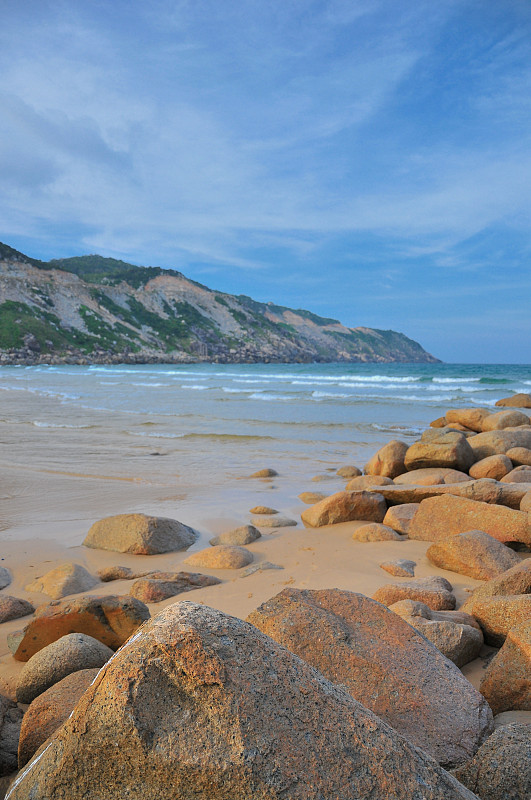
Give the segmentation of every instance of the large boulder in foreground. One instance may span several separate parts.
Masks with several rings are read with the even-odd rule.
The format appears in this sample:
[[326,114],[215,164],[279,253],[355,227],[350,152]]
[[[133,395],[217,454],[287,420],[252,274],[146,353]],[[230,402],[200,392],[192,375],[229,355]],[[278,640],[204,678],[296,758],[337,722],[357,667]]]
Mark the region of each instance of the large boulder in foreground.
[[520,563],[520,558],[514,551],[493,537],[480,530],[474,530],[456,534],[431,545],[428,549],[426,554],[428,559],[435,565],[443,569],[466,575],[478,580],[489,580],[500,575],[507,570]]
[[482,800],[525,800],[531,796],[531,726],[515,722],[498,729],[485,741],[472,760],[455,772],[456,777],[472,791],[477,792]]
[[399,440],[392,440],[378,450],[365,466],[364,470],[367,475],[384,476],[392,479],[405,471],[404,457],[408,449],[408,444]]
[[10,800],[108,800],[127,797],[131,800],[251,800],[357,800],[364,798],[395,800],[452,800],[475,797],[427,756],[353,699],[343,687],[334,686],[313,668],[245,622],[191,602],[179,602],[165,609],[116,654],[81,698],[71,717],[21,776],[10,794]]
[[411,523],[408,533],[409,538],[437,542],[450,536],[472,530],[481,530],[502,542],[517,542],[531,544],[531,525],[527,513],[502,506],[477,501],[453,495],[441,495],[423,500]]
[[504,644],[489,665],[481,682],[480,691],[486,697],[495,715],[507,710],[531,710],[531,614],[526,621],[510,629]]
[[342,491],[329,496],[302,512],[301,519],[306,526],[313,527],[320,527],[337,523],[356,520],[378,522],[382,523],[388,508],[383,497],[376,492],[360,491]]
[[121,646],[138,627],[150,617],[150,612],[146,605],[138,599],[128,596],[111,596],[99,598],[88,596],[67,600],[54,601],[37,609],[35,616],[28,624],[14,654],[15,659],[26,662],[38,651],[67,634],[74,633],[84,633],[100,641],[114,650]]
[[[247,619],[264,632],[316,667],[329,679],[348,688],[352,695],[414,743],[446,766],[454,766],[468,759],[492,729],[492,714],[486,702],[451,662],[413,628],[382,605],[361,594],[338,590],[309,590],[285,589],[249,615]],[[385,792],[375,796],[385,798]]]
[[41,694],[32,701],[24,716],[22,723],[18,748],[18,769],[22,768],[45,741],[65,722],[83,694],[87,690],[99,671],[98,667],[79,670],[68,675]]
[[123,514],[105,518],[94,523],[89,530],[83,543],[85,547],[142,555],[151,555],[182,550],[186,549],[196,541],[197,535],[193,529],[176,520],[162,517],[155,517],[142,514]]
[[17,770],[17,750],[23,713],[22,709],[10,699],[0,693],[0,778]]

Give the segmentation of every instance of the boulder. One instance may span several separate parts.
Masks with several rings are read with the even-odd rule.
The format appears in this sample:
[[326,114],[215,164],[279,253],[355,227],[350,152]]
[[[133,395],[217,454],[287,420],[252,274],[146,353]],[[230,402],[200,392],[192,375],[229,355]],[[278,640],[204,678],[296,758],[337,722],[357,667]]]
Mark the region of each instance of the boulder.
[[517,393],[509,397],[498,400],[495,405],[499,407],[531,408],[531,394],[525,393]]
[[515,466],[531,466],[531,449],[523,447],[516,447],[508,449],[506,455],[511,461]]
[[312,505],[321,501],[326,498],[326,494],[319,492],[303,492],[297,496],[302,502],[308,505]]
[[531,511],[531,491],[528,491],[521,500],[520,505],[520,510],[524,512],[529,514]]
[[33,605],[26,600],[12,596],[6,595],[2,595],[0,598],[0,623],[23,617],[33,613],[35,609]]
[[98,576],[102,582],[108,582],[116,580],[129,580],[139,578],[149,574],[154,570],[133,570],[128,567],[116,565],[98,570]]
[[[473,754],[492,728],[491,713],[486,702],[457,669],[430,643],[397,615],[364,595],[340,590],[302,590],[289,588],[284,590],[263,604],[248,616],[248,621],[315,667],[335,683],[345,686],[353,696],[414,743],[445,765],[452,766],[467,759],[467,753]],[[381,791],[375,796],[382,799],[387,796]]]
[[430,427],[435,428],[441,428],[446,427],[447,423],[445,416],[442,416],[430,422]]
[[244,525],[214,537],[209,540],[209,544],[213,546],[220,545],[232,545],[243,546],[261,538],[261,533],[254,525]]
[[402,541],[404,537],[400,536],[395,530],[381,523],[369,523],[359,527],[353,532],[352,537],[353,540],[361,542],[372,542],[392,540]]
[[150,555],[182,550],[186,549],[195,542],[197,535],[193,529],[176,520],[160,517],[155,517],[142,514],[121,514],[103,519],[93,524],[88,533],[83,543],[86,547],[140,555]]
[[511,470],[508,474],[501,478],[501,482],[508,483],[531,483],[531,467],[525,465],[521,465]]
[[72,633],[64,636],[43,648],[29,659],[23,668],[18,678],[16,689],[17,702],[30,703],[39,695],[71,673],[79,670],[93,668],[101,668],[113,655],[113,651],[108,647],[92,637],[78,633]]
[[502,411],[491,414],[483,420],[483,424],[482,431],[485,432],[496,430],[500,430],[508,428],[512,428],[530,424],[529,416],[519,411]]
[[181,593],[221,583],[219,579],[212,576],[186,572],[160,572],[151,574],[147,577],[140,578],[134,582],[130,590],[130,595],[145,603],[153,603],[160,602]]
[[307,509],[300,515],[304,524],[309,527],[319,527],[347,521],[362,520],[380,522],[384,519],[387,508],[384,498],[379,494],[365,491],[351,492],[344,491],[329,496]]
[[346,466],[341,467],[337,470],[336,475],[343,478],[350,479],[362,475],[362,471],[357,467],[349,465],[344,465]]
[[378,450],[365,466],[364,470],[367,475],[384,476],[392,479],[405,471],[404,458],[409,446],[404,442],[397,440],[392,440]]
[[437,485],[452,484],[470,481],[469,475],[461,471],[449,468],[437,467],[416,469],[397,476],[393,482],[398,485],[407,485],[430,486]]
[[267,506],[262,505],[258,505],[250,509],[250,513],[255,514],[261,515],[278,514],[278,510],[272,508]]
[[416,566],[416,562],[406,559],[398,559],[391,561],[387,561],[380,564],[380,568],[392,575],[398,577],[414,577],[414,571]]
[[265,528],[270,528],[293,527],[297,526],[297,521],[282,515],[274,515],[276,516],[253,517],[251,521],[253,526]]
[[474,529],[483,531],[502,542],[520,542],[528,545],[531,544],[531,525],[527,513],[498,505],[481,502],[448,494],[429,498],[422,501],[411,523],[408,534],[410,538],[436,542],[447,537]]
[[446,412],[445,419],[447,423],[458,423],[475,432],[481,432],[483,429],[483,421],[492,413],[484,408],[464,408],[462,409],[451,409]]
[[406,504],[397,505],[389,507],[384,518],[383,523],[392,528],[398,533],[407,535],[412,519],[419,507],[419,503],[404,503]]
[[7,568],[0,566],[0,590],[11,584],[12,578],[10,571]]
[[[525,559],[501,574],[500,576],[492,579],[483,585],[478,587],[467,601],[463,607],[467,612],[472,607],[476,601],[502,596],[525,594],[531,594],[531,559]],[[469,612],[473,614],[473,610]]]
[[484,800],[525,800],[531,796],[531,730],[529,725],[514,722],[498,729],[487,739],[469,762],[456,770],[454,774],[461,783]]
[[217,569],[239,569],[250,564],[253,560],[253,554],[248,550],[243,547],[224,545],[217,545],[205,549],[191,555],[183,562],[189,565]]
[[[510,629],[503,645],[488,666],[479,689],[486,699],[495,714],[510,710],[524,710],[531,711],[531,613],[526,621]],[[531,737],[531,728],[529,732]]]
[[[343,687],[335,686],[312,667],[245,622],[197,604],[182,601],[166,608],[111,659],[82,697],[70,717],[14,786],[9,800],[43,799],[96,800],[127,797],[131,800],[178,800],[216,798],[223,800],[304,800],[378,798],[393,800],[454,800],[474,797],[438,765],[352,698]],[[460,760],[477,748],[490,721],[480,699],[475,706],[476,723],[469,720],[471,703],[477,701],[474,688],[457,691],[460,702],[449,720]],[[450,699],[457,697],[454,679],[449,683]],[[466,731],[459,730],[458,721],[468,719]],[[450,661],[444,668],[450,675]]]
[[510,508],[519,509],[522,498],[531,488],[531,484],[511,484],[499,482],[491,479],[484,478],[460,483],[428,486],[408,485],[408,484],[389,486],[371,487],[367,491],[376,491],[382,495],[390,505],[418,502],[419,503],[428,498],[443,495],[451,495],[490,504],[504,505]]
[[511,472],[513,465],[509,456],[501,454],[490,456],[479,461],[472,465],[469,472],[471,477],[475,479],[490,478],[498,481]]
[[443,569],[466,575],[475,579],[487,581],[498,576],[515,565],[520,563],[520,558],[514,551],[491,536],[480,530],[472,530],[440,540],[429,547],[426,554],[428,559],[435,565]]
[[480,433],[473,437],[469,442],[470,446],[474,453],[476,461],[495,454],[506,454],[511,448],[520,447],[531,449],[531,426],[520,426],[520,427]]
[[10,774],[17,770],[17,751],[23,712],[16,703],[7,697],[0,694],[0,777]]
[[255,472],[248,477],[253,478],[269,478],[278,476],[278,472],[273,469],[269,468],[265,468],[259,470]]
[[88,591],[100,582],[95,578],[81,565],[68,562],[62,564],[41,576],[25,587],[26,591],[43,593],[48,595],[54,600],[59,599],[67,595],[75,594]]
[[44,742],[66,721],[84,693],[89,687],[99,672],[99,668],[90,668],[76,671],[68,675],[41,694],[32,701],[23,718],[18,747],[18,768],[20,769],[25,765]]
[[374,486],[393,485],[393,480],[388,477],[368,474],[356,477],[350,480],[346,486],[346,491],[361,491]]
[[431,427],[424,430],[420,439],[423,442],[429,442],[434,441],[442,436],[444,436],[449,433],[461,433],[466,438],[474,437],[476,433],[468,428],[457,423],[450,423],[436,430]]
[[469,600],[463,607],[468,612],[472,613],[480,625],[482,629],[486,643],[494,647],[502,647],[511,629],[521,624],[528,623],[531,618],[531,594],[520,594],[518,595],[506,595],[476,599],[471,604]]
[[21,639],[14,654],[15,660],[26,661],[43,648],[67,634],[74,633],[84,633],[97,639],[114,650],[121,646],[132,633],[144,622],[150,618],[149,610],[145,604],[134,598],[127,596],[122,597],[113,595],[98,598],[87,595],[79,598],[54,601],[47,605],[38,608],[34,617],[25,628]]
[[456,600],[452,585],[445,579],[438,576],[431,576],[404,581],[399,584],[387,584],[379,588],[373,595],[373,599],[387,606],[391,605],[401,600],[410,599],[426,604],[430,608],[436,610],[450,610],[455,608]]
[[[445,429],[441,429],[441,435],[429,440],[417,442],[407,449],[404,461],[407,471],[426,468],[445,467],[465,472],[472,466],[476,459],[466,437],[460,432],[453,431],[442,433]],[[436,434],[437,429],[429,429]]]
[[410,600],[403,600],[389,606],[390,610],[398,614],[436,646],[445,656],[459,667],[463,666],[478,657],[483,645],[483,636],[477,624],[473,625],[459,623],[449,618],[440,619],[445,615],[453,612],[439,612],[433,611],[423,603]]

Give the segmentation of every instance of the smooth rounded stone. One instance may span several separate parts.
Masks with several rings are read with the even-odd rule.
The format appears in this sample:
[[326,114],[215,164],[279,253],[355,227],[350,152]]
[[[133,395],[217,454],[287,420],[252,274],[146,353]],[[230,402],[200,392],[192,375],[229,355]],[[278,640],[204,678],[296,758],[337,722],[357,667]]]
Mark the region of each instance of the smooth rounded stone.
[[193,566],[205,567],[215,569],[239,569],[250,564],[253,560],[253,554],[248,550],[241,546],[217,545],[205,549],[189,556],[183,563]]
[[438,576],[430,576],[428,577],[405,581],[399,584],[387,584],[379,588],[373,595],[373,599],[387,606],[391,605],[401,600],[408,599],[419,601],[425,604],[430,608],[436,610],[450,610],[455,609],[456,601],[452,585],[445,579]]
[[444,612],[434,612],[424,603],[408,600],[404,600],[391,605],[389,608],[426,637],[430,641],[450,660],[459,667],[463,666],[478,657],[483,645],[483,636],[477,624],[473,625],[463,624],[447,618],[440,619]]
[[261,532],[253,525],[244,525],[214,537],[209,540],[209,544],[213,546],[220,545],[235,545],[242,546],[248,544],[261,538]]
[[405,471],[404,458],[409,446],[406,443],[399,440],[392,440],[376,452],[374,456],[365,465],[364,470],[367,475],[374,475],[387,477],[391,479]]
[[507,455],[499,454],[484,458],[472,465],[469,471],[470,476],[475,479],[487,478],[491,478],[498,481],[508,474],[512,470],[513,466],[511,459]]
[[487,581],[498,576],[512,567],[520,563],[520,558],[514,551],[496,539],[480,530],[472,530],[463,533],[454,535],[433,544],[428,548],[426,556],[433,564],[443,569],[466,575],[475,579]]
[[412,519],[419,507],[420,503],[407,503],[389,507],[382,523],[392,528],[398,533],[407,535]]
[[193,529],[176,520],[162,517],[155,517],[142,514],[123,514],[105,518],[93,524],[88,533],[83,543],[86,547],[140,555],[151,555],[182,550],[186,549],[196,541],[197,535]]
[[274,477],[278,476],[278,472],[273,469],[269,468],[265,468],[259,470],[255,472],[248,477],[253,478],[267,478]]
[[92,637],[78,633],[70,633],[43,648],[28,660],[21,672],[17,681],[16,692],[17,701],[23,703],[31,703],[32,700],[69,674],[78,670],[92,668],[101,668],[113,655],[113,651],[108,647]]
[[508,449],[506,455],[511,461],[515,466],[531,466],[531,449],[523,447],[516,447]]
[[[416,442],[408,448],[404,461],[405,467],[407,471],[426,468],[445,467],[467,472],[476,459],[469,443],[462,432],[450,431],[429,440]],[[436,429],[430,429],[433,433],[437,433]]]
[[511,628],[502,647],[489,664],[481,683],[480,690],[487,700],[495,714],[511,710],[524,710],[531,711],[531,614],[526,621]]
[[23,712],[16,703],[4,695],[0,694],[0,778],[17,770],[17,751]]
[[365,521],[383,522],[387,509],[387,505],[383,497],[375,492],[360,491],[352,492],[343,491],[329,496],[307,509],[300,515],[304,524],[309,527],[320,527],[347,521]]
[[325,499],[327,496],[326,494],[319,492],[303,492],[297,496],[302,502],[308,505],[313,505]]
[[346,491],[361,491],[375,486],[393,485],[393,480],[384,476],[372,475],[363,475],[351,479],[345,487]]
[[212,576],[197,573],[181,572],[155,572],[147,576],[134,581],[129,594],[145,603],[154,603],[163,601],[178,594],[221,583],[219,579]]
[[502,506],[480,502],[449,494],[428,498],[423,500],[411,523],[408,536],[412,539],[437,542],[450,536],[475,529],[483,531],[502,542],[520,542],[528,545],[531,544],[531,525],[527,513]]
[[483,429],[483,422],[492,412],[484,408],[465,408],[461,409],[451,409],[446,412],[445,419],[447,423],[458,423],[475,432],[481,432]]
[[371,523],[361,526],[354,531],[351,538],[355,541],[364,542],[371,542],[395,540],[396,541],[403,541],[404,537],[400,536],[395,530],[390,527],[380,523]]
[[[334,685],[313,668],[247,623],[198,604],[183,601],[167,607],[109,662],[83,696],[68,719],[13,788],[10,800],[46,799],[97,800],[127,797],[133,800],[212,798],[239,800],[304,800],[378,798],[393,800],[473,800],[474,796],[426,755],[357,702],[344,687]],[[479,744],[477,730],[456,733],[456,714],[452,714],[452,730],[460,754]],[[468,708],[457,708],[458,720],[467,716]]]
[[341,467],[336,471],[336,475],[343,478],[350,479],[362,475],[362,471],[358,467],[350,465],[346,465]]
[[521,426],[516,428],[499,430],[481,433],[474,436],[469,442],[470,446],[475,454],[475,461],[478,461],[488,456],[499,454],[506,454],[511,448],[520,447],[531,449],[531,428],[528,426]]
[[100,582],[83,567],[78,564],[69,562],[62,564],[41,576],[36,579],[25,587],[26,591],[37,592],[49,595],[52,599],[56,600],[68,595],[89,591]]
[[[247,617],[248,621],[272,638],[307,661],[335,683],[345,686],[352,695],[395,729],[447,767],[466,761],[492,729],[492,717],[490,709],[482,697],[453,665],[429,642],[412,627],[382,605],[361,594],[336,589],[324,590],[302,590],[289,588],[264,603]],[[388,797],[382,790],[375,797]]]
[[387,561],[380,564],[380,568],[392,575],[398,577],[414,577],[416,564],[414,561],[405,559],[399,559],[391,561]]
[[251,514],[265,515],[269,515],[278,514],[278,510],[274,509],[270,507],[261,505],[258,505],[249,510]]
[[483,800],[525,800],[531,797],[531,732],[528,725],[515,722],[498,729],[486,740],[471,760],[453,773],[460,782]]
[[35,609],[33,605],[26,600],[12,596],[6,595],[2,595],[0,598],[0,623],[23,617],[33,613]]
[[116,580],[129,580],[139,578],[149,574],[152,570],[135,571],[128,567],[118,565],[100,569],[97,574],[102,582],[108,582]]
[[531,483],[531,467],[524,465],[516,467],[501,479],[501,482],[508,483]]
[[531,594],[521,594],[519,595],[512,595],[489,597],[475,600],[473,604],[469,604],[470,600],[463,606],[467,612],[472,613],[482,628],[486,644],[496,647],[502,647],[510,630],[515,626],[529,622],[531,618]]
[[509,397],[498,400],[495,405],[499,407],[531,408],[531,394],[525,393],[516,393]]
[[483,420],[482,432],[486,432],[490,431],[516,427],[530,425],[530,420],[528,415],[522,412],[515,410],[510,411],[502,411],[491,414]]
[[531,594],[531,559],[525,559],[500,575],[501,576],[492,579],[477,588],[463,606],[468,611],[476,601],[501,596],[525,594]]
[[430,468],[418,469],[403,473],[394,479],[395,485],[406,485],[410,484],[414,485],[425,486],[452,484],[470,481],[469,475],[461,471],[449,468],[435,467]]
[[251,519],[252,525],[253,525],[259,528],[270,528],[293,527],[297,526],[297,521],[282,515],[274,515],[276,516],[254,517]]
[[37,609],[34,617],[25,628],[16,650],[13,654],[16,660],[27,661],[38,651],[67,634],[74,633],[84,633],[100,641],[114,650],[121,646],[137,629],[141,624],[150,618],[150,612],[146,605],[133,597],[111,595],[99,598],[88,595],[77,598],[54,601]]
[[12,581],[12,577],[10,572],[7,568],[0,566],[0,589],[6,588]]
[[71,673],[58,682],[34,699],[29,706],[23,718],[20,733],[18,748],[18,768],[21,769],[32,757],[39,748],[68,718],[84,693],[89,687],[99,672],[99,668],[88,668]]

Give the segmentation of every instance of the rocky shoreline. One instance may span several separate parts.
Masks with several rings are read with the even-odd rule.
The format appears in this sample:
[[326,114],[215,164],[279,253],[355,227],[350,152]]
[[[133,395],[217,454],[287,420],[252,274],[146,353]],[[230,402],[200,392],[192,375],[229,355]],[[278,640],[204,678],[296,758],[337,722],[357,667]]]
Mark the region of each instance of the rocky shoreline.
[[[452,409],[432,424],[412,446],[395,439],[381,448],[363,468],[351,465],[337,469],[345,489],[335,493],[300,492],[307,543],[300,551],[320,546],[333,553],[341,536],[349,547],[372,553],[382,571],[394,577],[370,595],[337,587],[307,588],[289,579],[241,618],[205,604],[227,585],[234,594],[253,598],[245,581],[267,581],[283,565],[265,560],[270,532],[294,543],[297,521],[262,503],[252,506],[250,523],[211,538],[209,546],[194,553],[197,532],[176,520],[142,514],[122,514],[97,521],[82,543],[87,552],[107,553],[107,566],[96,573],[72,561],[40,572],[38,580],[24,589],[49,598],[36,609],[26,598],[7,595],[14,576],[8,558],[0,569],[0,619],[6,628],[14,678],[0,697],[0,767],[10,800],[149,798],[345,798],[528,800],[531,786],[531,395],[501,399],[498,409]],[[279,478],[271,468],[247,476],[249,491]],[[175,601],[181,593],[192,591],[200,602]],[[475,584],[470,590],[455,589],[464,576]],[[479,680],[470,681],[472,665],[479,664]],[[184,558],[175,570],[172,553]],[[158,570],[145,564],[156,557]]]

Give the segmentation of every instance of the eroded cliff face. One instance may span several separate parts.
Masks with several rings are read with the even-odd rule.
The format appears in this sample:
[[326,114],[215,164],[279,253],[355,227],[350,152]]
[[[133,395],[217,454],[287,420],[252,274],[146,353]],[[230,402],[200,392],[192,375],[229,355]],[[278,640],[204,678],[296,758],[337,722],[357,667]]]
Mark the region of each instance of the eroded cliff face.
[[438,361],[416,342],[397,332],[362,328],[347,328],[336,320],[322,318],[310,312],[257,302],[248,297],[215,292],[175,271],[136,267],[116,260],[92,256],[43,263],[30,258],[5,245],[0,245],[0,363],[123,362],[183,362],[193,360],[228,362],[276,361],[281,362],[338,361],[363,362],[433,362]]

